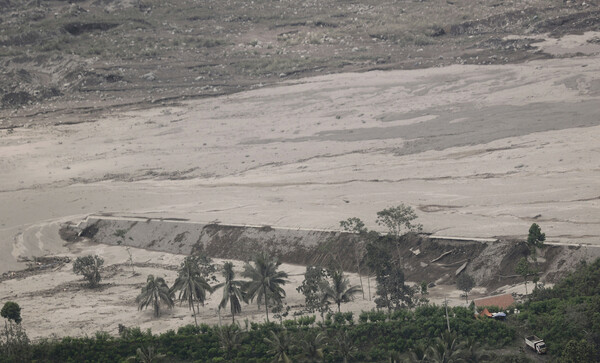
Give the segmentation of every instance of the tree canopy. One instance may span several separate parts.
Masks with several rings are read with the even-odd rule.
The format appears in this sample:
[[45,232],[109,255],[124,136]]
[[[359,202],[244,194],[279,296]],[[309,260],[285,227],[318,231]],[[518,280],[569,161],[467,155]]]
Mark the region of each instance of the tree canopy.
[[247,301],[245,291],[245,281],[235,279],[235,273],[233,269],[233,262],[226,262],[223,267],[223,276],[226,280],[224,282],[219,284],[214,287],[215,290],[222,288],[223,290],[223,294],[222,299],[219,305],[219,309],[224,309],[229,303],[232,316],[232,322],[235,322],[235,315],[241,313],[242,309],[241,304],[242,301]]
[[86,255],[88,256],[78,257],[73,264],[73,273],[81,275],[88,281],[90,287],[94,288],[98,286],[101,280],[100,269],[104,263],[104,260],[97,255]]
[[278,270],[281,263],[276,260],[271,258],[268,254],[263,252],[254,257],[253,264],[246,263],[242,276],[250,279],[247,285],[247,293],[250,300],[257,299],[258,304],[264,301],[267,321],[268,321],[268,309],[270,303],[276,304],[281,303],[286,294],[282,286],[287,283],[287,273]]
[[323,290],[323,299],[332,301],[334,303],[338,306],[338,312],[340,312],[341,304],[353,300],[354,296],[362,292],[361,286],[352,286],[348,278],[344,276],[342,271],[334,271],[331,276],[331,282],[325,283]]
[[15,302],[9,301],[7,301],[2,308],[0,312],[0,316],[10,321],[12,321],[18,324],[20,324],[22,320],[21,315],[21,309],[19,305]]
[[197,259],[192,256],[187,256],[184,260],[178,272],[178,276],[174,284],[171,288],[171,293],[179,291],[178,299],[181,301],[186,301],[189,307],[193,312],[196,325],[198,325],[194,303],[204,304],[206,297],[206,292],[212,292],[213,290],[203,276]]
[[407,232],[422,231],[422,224],[413,224],[413,221],[418,218],[412,207],[406,205],[402,203],[394,207],[389,207],[381,211],[377,212],[377,224],[387,227],[390,235],[397,237],[401,236],[403,232]]
[[174,302],[172,297],[172,293],[164,279],[161,277],[156,278],[152,275],[148,275],[147,280],[147,284],[143,287],[141,292],[136,299],[138,305],[138,309],[142,310],[151,305],[154,311],[154,316],[160,316],[160,307],[162,303],[171,309],[174,305]]

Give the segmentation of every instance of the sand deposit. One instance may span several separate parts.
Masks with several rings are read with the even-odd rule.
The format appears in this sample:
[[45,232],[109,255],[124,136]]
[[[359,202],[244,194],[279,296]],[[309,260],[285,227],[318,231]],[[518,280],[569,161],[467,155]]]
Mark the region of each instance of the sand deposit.
[[[594,56],[528,62],[523,64],[482,66],[462,65],[418,70],[340,74],[298,80],[227,96],[179,103],[175,105],[107,114],[101,120],[80,115],[77,123],[64,123],[59,115],[54,125],[0,130],[0,272],[26,267],[23,258],[51,254],[100,253],[108,265],[121,264],[128,258],[122,246],[83,245],[71,252],[57,234],[61,223],[96,213],[157,218],[184,218],[200,222],[263,225],[297,228],[336,229],[339,221],[354,216],[362,218],[369,228],[376,228],[375,213],[383,208],[403,202],[414,207],[426,232],[446,236],[488,237],[501,236],[525,236],[532,222],[540,224],[550,243],[599,244],[600,228],[598,209],[600,181],[600,58]],[[113,267],[100,291],[83,290],[67,264],[55,272],[0,282],[0,300],[15,299],[24,307],[25,326],[32,337],[51,334],[90,334],[99,329],[114,332],[118,323],[161,331],[193,321],[185,307],[177,308],[158,321],[151,318],[150,312],[136,312],[133,300],[148,273],[163,275],[172,283],[176,272],[139,265],[140,275],[132,278],[126,268]],[[135,262],[177,265],[183,256],[135,250]],[[204,321],[215,322],[214,297],[202,312]],[[284,267],[299,280],[303,266]],[[291,283],[288,293],[291,306],[299,302]],[[263,319],[251,307],[245,316]],[[355,309],[370,308],[369,302],[359,302]]]

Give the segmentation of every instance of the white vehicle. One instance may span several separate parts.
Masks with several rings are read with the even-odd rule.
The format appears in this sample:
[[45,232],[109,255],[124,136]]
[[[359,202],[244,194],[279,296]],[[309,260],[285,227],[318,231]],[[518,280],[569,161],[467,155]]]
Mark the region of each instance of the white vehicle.
[[525,344],[530,348],[536,352],[538,354],[545,354],[547,349],[544,341],[538,337],[534,335],[525,338]]

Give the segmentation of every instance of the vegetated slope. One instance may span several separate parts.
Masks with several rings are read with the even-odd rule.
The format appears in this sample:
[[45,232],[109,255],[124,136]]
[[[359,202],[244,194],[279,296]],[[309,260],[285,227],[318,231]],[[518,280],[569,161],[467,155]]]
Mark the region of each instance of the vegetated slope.
[[524,306],[517,319],[523,324],[522,328],[529,333],[534,333],[545,340],[551,353],[557,355],[561,355],[565,362],[585,362],[600,361],[600,258],[589,264],[583,262],[576,271],[563,279],[551,289],[535,289],[532,297]]
[[[367,240],[344,232],[245,226],[233,226],[218,224],[205,224],[179,220],[133,219],[90,216],[77,227],[69,224],[63,225],[62,238],[76,239],[78,234],[95,242],[115,245],[119,244],[171,253],[186,254],[202,252],[211,257],[228,259],[247,260],[252,259],[258,251],[265,251],[279,258],[282,262],[303,265],[329,265],[358,273],[359,265],[365,275],[364,249]],[[432,238],[422,235],[408,234],[402,237],[398,249],[403,260],[403,266],[407,280],[417,282],[425,281],[440,284],[454,284],[459,268],[474,277],[477,285],[487,287],[490,291],[502,286],[523,282],[522,278],[514,272],[519,259],[530,255],[530,250],[524,241],[477,242],[465,240],[454,241]],[[547,246],[538,252],[540,258],[538,264],[543,282],[554,282],[569,273],[579,261],[596,259],[600,254],[600,248],[589,249],[585,247]]]
[[[87,113],[118,105],[148,104],[186,97],[208,96],[234,92],[290,78],[326,73],[376,69],[408,69],[460,63],[485,64],[502,64],[549,56],[533,52],[531,34],[550,33],[555,36],[598,29],[600,25],[597,0],[572,2],[537,0],[529,1],[475,2],[467,0],[414,2],[410,1],[343,1],[325,0],[305,2],[291,1],[274,2],[234,0],[224,1],[184,1],[166,2],[161,0],[109,1],[84,0],[73,3],[59,0],[30,2],[4,0],[0,5],[0,62],[3,71],[0,80],[0,117],[11,115],[10,119],[0,119],[0,127],[19,125],[59,112],[69,123],[68,115],[74,112]],[[505,35],[521,35],[519,39],[506,40]]]

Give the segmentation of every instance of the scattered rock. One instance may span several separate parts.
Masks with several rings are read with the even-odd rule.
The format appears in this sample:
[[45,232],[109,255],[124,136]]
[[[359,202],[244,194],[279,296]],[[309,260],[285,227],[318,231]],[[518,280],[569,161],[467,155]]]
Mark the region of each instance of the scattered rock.
[[148,81],[152,81],[156,80],[156,75],[152,72],[142,75],[141,78],[142,78]]

